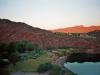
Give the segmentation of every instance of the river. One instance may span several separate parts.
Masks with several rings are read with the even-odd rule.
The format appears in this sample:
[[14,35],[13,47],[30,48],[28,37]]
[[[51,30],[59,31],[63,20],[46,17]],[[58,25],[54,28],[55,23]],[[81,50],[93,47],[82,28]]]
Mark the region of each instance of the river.
[[84,63],[72,62],[74,63],[66,62],[68,63],[64,63],[64,66],[73,72],[79,75],[100,75],[100,62],[82,62]]

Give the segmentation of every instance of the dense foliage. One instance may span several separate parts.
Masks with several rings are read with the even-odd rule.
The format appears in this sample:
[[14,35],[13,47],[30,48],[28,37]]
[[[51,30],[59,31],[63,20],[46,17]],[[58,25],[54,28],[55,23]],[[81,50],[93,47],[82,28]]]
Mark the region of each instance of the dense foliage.
[[32,43],[25,40],[21,40],[23,41],[12,42],[8,43],[10,44],[0,43],[0,67],[3,67],[9,64],[11,64],[15,65],[21,58],[22,57],[26,54],[24,53],[28,54],[27,57],[31,58],[29,57],[33,58],[31,57],[35,58],[40,56],[39,55],[43,52],[41,52],[41,47],[37,44],[32,44]]
[[52,69],[52,64],[50,63],[43,63],[45,64],[40,64],[37,70],[39,73],[47,72],[47,71]]

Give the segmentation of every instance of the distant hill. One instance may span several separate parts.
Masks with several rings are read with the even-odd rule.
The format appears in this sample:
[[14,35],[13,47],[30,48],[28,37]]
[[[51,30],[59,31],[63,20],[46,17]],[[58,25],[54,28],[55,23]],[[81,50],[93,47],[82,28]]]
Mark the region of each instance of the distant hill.
[[54,32],[58,32],[69,33],[86,33],[96,30],[100,30],[100,26],[92,26],[86,27],[82,25],[78,25],[80,26],[71,27],[58,29],[52,30],[50,31]]

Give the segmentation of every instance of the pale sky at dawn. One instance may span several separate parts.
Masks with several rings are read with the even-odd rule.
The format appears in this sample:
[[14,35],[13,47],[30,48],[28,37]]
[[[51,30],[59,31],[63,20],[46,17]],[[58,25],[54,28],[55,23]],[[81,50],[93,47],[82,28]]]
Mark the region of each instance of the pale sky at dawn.
[[35,27],[38,27],[44,29],[54,29],[67,27],[71,27],[77,25],[83,25],[87,26],[96,25],[100,25],[100,0],[0,0],[0,18],[2,18],[9,19],[13,21],[24,22]]

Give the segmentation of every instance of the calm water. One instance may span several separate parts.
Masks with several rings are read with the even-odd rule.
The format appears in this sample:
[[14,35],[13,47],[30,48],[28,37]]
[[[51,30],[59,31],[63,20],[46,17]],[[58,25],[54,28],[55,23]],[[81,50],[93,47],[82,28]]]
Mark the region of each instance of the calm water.
[[80,63],[75,62],[73,63],[68,62],[63,65],[73,72],[79,75],[100,75],[100,62],[94,62],[96,63],[92,62],[88,62]]

